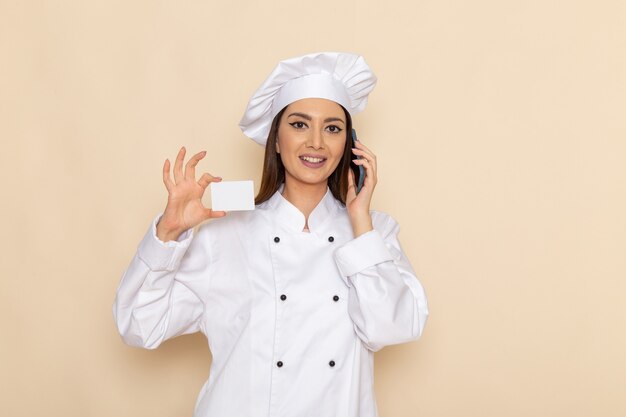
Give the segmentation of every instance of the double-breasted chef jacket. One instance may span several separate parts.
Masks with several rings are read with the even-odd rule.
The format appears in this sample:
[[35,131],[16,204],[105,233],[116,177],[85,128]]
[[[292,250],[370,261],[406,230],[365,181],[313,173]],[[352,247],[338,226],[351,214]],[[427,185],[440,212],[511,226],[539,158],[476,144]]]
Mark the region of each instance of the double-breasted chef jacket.
[[152,349],[174,336],[200,331],[206,335],[212,355],[210,374],[199,395],[195,409],[195,417],[376,417],[377,411],[373,385],[373,353],[385,346],[415,340],[421,335],[429,313],[425,293],[398,241],[399,226],[388,214],[372,211],[373,230],[355,238],[345,206],[335,199],[329,190],[310,215],[306,232],[304,215],[281,195],[280,190],[253,211],[231,212],[225,217],[212,220],[182,234],[177,241],[161,242],[156,235],[156,225],[162,214],[155,218],[122,277],[113,308],[114,316],[120,333],[127,344]]

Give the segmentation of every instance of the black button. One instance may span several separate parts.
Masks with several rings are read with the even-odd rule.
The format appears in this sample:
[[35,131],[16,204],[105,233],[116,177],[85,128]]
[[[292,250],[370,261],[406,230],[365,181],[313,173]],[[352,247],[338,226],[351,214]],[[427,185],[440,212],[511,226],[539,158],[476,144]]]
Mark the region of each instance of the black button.
[[334,241],[334,237],[332,236],[331,235],[328,239],[329,242],[333,242]]
[[333,299],[336,303],[339,299],[340,298],[336,295],[335,296],[334,294]]
[[283,362],[282,361],[278,361],[277,364],[278,367],[282,367],[283,366]]
[[335,361],[331,360],[329,363],[330,368],[331,367],[334,367],[335,365]]
[[278,243],[280,240],[280,238],[279,237],[275,237],[274,240],[274,242]]
[[287,296],[284,294],[283,293],[280,297],[280,299],[284,301],[285,299],[286,301]]

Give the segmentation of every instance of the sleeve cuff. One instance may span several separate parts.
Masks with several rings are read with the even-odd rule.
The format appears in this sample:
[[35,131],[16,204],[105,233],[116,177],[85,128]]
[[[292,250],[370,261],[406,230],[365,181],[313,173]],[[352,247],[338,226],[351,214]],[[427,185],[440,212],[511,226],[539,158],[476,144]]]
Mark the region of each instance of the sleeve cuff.
[[376,230],[372,230],[348,242],[336,250],[334,256],[342,277],[346,278],[355,274],[365,269],[386,261],[393,260],[393,256],[387,247],[380,233]]
[[189,229],[181,234],[177,241],[162,242],[156,235],[156,225],[164,213],[161,213],[154,218],[147,232],[138,247],[138,257],[153,271],[165,270],[172,271],[176,269],[190,244],[194,234],[193,229]]

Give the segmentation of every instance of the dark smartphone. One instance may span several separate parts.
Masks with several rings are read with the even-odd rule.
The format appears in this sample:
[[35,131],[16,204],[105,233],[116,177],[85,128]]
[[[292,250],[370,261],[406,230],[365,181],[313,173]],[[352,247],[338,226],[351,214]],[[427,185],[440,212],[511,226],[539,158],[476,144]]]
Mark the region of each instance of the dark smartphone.
[[[351,161],[350,166],[354,174],[355,181],[356,187],[356,193],[359,193],[363,185],[365,177],[365,167],[358,165]],[[352,146],[355,147],[355,142],[358,141],[355,129],[352,129],[351,136],[352,142]],[[357,156],[357,160],[361,158],[360,156]]]

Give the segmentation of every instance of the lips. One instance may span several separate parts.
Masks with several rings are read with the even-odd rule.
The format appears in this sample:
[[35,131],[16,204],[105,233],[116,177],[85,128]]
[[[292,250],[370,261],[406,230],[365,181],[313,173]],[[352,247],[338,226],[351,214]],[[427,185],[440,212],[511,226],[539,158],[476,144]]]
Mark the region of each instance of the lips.
[[318,168],[322,166],[323,166],[327,159],[326,157],[320,155],[316,155],[307,154],[299,156],[299,158],[304,165],[311,168]]

